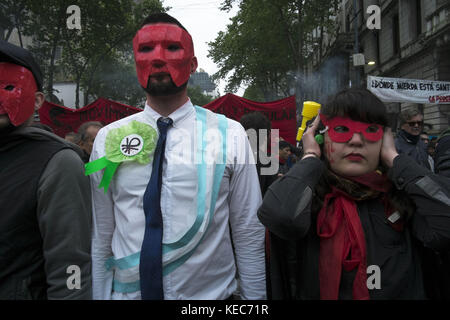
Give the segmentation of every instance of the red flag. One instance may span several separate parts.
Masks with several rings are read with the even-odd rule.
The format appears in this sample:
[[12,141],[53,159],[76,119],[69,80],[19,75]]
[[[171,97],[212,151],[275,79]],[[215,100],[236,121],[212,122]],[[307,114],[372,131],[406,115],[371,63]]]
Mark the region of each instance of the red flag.
[[279,129],[280,136],[293,145],[296,145],[296,109],[295,96],[294,96],[271,102],[257,102],[246,99],[229,93],[211,102],[203,107],[217,113],[223,114],[229,118],[239,121],[243,115],[254,111],[258,111],[266,115],[271,122],[272,126],[272,129]]
[[40,122],[51,127],[58,136],[63,137],[69,132],[76,132],[81,124],[88,121],[98,121],[105,125],[143,110],[141,109],[133,107],[110,100],[99,98],[90,104],[79,109],[72,109],[45,101],[43,105],[39,110]]

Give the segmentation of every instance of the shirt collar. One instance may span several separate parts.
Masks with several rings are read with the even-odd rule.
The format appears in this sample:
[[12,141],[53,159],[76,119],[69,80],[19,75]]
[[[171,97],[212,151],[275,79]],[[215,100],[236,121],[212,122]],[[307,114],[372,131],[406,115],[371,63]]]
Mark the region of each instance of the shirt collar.
[[[170,114],[171,115],[167,116],[173,120],[173,127],[177,128],[183,120],[189,116],[193,111],[194,113],[194,108],[192,103],[189,98],[188,101],[183,105]],[[145,109],[144,107],[144,112],[147,116],[152,118],[155,122],[156,123],[159,118],[164,116],[161,115],[157,112],[150,106],[149,106],[146,101]]]

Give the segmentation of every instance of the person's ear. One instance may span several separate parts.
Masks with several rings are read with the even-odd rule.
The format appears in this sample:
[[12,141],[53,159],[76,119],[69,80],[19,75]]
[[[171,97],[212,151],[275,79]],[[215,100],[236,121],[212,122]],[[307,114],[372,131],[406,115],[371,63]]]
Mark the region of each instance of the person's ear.
[[39,110],[43,104],[45,100],[45,97],[43,93],[38,91],[35,94],[35,111]]
[[198,66],[198,62],[196,57],[194,56],[191,60],[191,74],[193,74],[196,70]]

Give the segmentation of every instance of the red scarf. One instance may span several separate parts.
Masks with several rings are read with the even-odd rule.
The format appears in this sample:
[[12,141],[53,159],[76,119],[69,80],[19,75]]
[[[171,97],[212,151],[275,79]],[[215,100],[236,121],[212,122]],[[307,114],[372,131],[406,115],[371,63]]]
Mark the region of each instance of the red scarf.
[[[322,208],[318,215],[317,228],[317,233],[320,238],[319,269],[320,293],[320,298],[326,300],[337,300],[339,296],[339,287],[341,278],[342,268],[346,271],[350,271],[357,267],[356,275],[353,284],[353,299],[366,300],[370,299],[367,284],[367,259],[364,233],[358,213],[355,199],[345,192],[333,186],[332,191],[325,196],[324,203]],[[355,178],[347,178],[380,192],[385,193],[389,191],[391,184],[385,175],[374,172]],[[386,214],[392,213],[392,209],[388,205]]]

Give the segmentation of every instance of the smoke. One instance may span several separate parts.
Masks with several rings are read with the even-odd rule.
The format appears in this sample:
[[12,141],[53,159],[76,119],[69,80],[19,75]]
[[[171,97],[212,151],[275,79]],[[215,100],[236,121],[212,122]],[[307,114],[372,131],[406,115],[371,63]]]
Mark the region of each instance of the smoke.
[[311,73],[305,74],[295,73],[298,80],[299,79],[303,79],[303,101],[314,101],[323,104],[331,94],[333,95],[342,90],[348,86],[349,73],[348,68],[348,55],[344,54],[330,57],[323,62],[318,70]]

